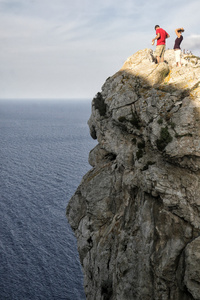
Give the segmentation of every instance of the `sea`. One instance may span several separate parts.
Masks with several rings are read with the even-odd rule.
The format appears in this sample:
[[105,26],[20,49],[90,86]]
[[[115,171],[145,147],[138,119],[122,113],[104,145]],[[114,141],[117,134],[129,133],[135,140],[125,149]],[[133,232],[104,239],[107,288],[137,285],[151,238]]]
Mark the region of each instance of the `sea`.
[[69,200],[75,192],[83,177],[91,168],[88,162],[88,156],[91,149],[95,147],[96,143],[90,136],[87,122],[91,113],[91,100],[87,99],[81,100],[30,100],[0,100],[0,300],[85,300],[83,285],[83,274],[77,249],[77,242],[66,217],[66,208]]

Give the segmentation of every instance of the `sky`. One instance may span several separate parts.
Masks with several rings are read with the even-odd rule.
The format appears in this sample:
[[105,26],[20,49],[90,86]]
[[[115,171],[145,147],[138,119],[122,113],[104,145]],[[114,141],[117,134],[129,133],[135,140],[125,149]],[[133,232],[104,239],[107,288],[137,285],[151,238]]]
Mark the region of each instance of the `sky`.
[[175,29],[182,26],[185,30],[182,48],[191,51],[196,55],[200,56],[200,20],[199,16],[200,6],[200,0],[163,0],[159,1],[151,0],[48,0],[0,0],[0,99],[69,99],[92,98],[100,91],[105,80],[119,70],[127,58],[139,50],[149,48],[155,50],[155,46],[151,46],[151,41],[155,36],[154,26],[158,24],[169,33],[170,37],[167,41],[167,48],[173,48],[175,37]]

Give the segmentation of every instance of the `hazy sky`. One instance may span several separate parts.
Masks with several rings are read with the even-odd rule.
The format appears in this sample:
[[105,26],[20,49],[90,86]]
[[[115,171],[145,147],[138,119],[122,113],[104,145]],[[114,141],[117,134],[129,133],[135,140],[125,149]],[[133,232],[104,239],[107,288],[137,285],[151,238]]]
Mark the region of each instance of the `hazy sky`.
[[151,0],[18,0],[0,0],[0,98],[93,98],[107,78],[117,72],[128,57],[140,49],[152,48],[151,41],[155,34],[154,26],[158,24],[172,36],[167,41],[167,48],[172,48],[176,37],[174,31],[178,27],[185,27],[184,40],[181,48],[191,50],[195,54],[200,56],[200,20],[199,16],[200,6],[200,0],[163,0],[157,1]]

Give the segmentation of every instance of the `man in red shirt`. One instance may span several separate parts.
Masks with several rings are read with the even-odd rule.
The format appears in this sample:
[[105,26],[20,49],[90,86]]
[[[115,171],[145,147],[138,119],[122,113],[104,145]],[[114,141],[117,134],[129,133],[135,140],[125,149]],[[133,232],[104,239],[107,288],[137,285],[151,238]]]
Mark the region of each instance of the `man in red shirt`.
[[156,33],[156,37],[153,39],[152,40],[152,45],[154,45],[155,40],[157,40],[157,44],[155,54],[157,61],[157,63],[162,62],[164,62],[164,57],[166,38],[168,38],[170,37],[168,33],[158,25],[155,26]]

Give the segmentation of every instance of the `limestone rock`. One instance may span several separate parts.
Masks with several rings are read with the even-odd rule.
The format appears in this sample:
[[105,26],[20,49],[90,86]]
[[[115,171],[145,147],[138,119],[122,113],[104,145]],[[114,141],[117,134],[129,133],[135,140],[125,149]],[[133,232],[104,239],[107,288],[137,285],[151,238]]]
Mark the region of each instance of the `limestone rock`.
[[188,289],[191,293],[193,295],[194,299],[200,299],[200,267],[199,269],[200,263],[200,239],[199,237],[193,241],[189,244],[187,246],[185,250],[185,274],[184,281]]
[[153,53],[149,48],[136,53],[125,62],[121,70],[106,80],[101,92],[96,95],[92,103],[92,113],[88,122],[92,138],[98,139],[98,145],[89,153],[89,162],[93,168],[84,176],[80,185],[67,206],[67,216],[77,238],[78,248],[84,273],[86,295],[88,300],[151,300],[192,300],[200,299],[200,198],[200,66],[198,58],[185,58],[185,65],[181,68],[175,67],[173,50],[167,50],[165,54],[165,62],[158,65],[153,62]]

